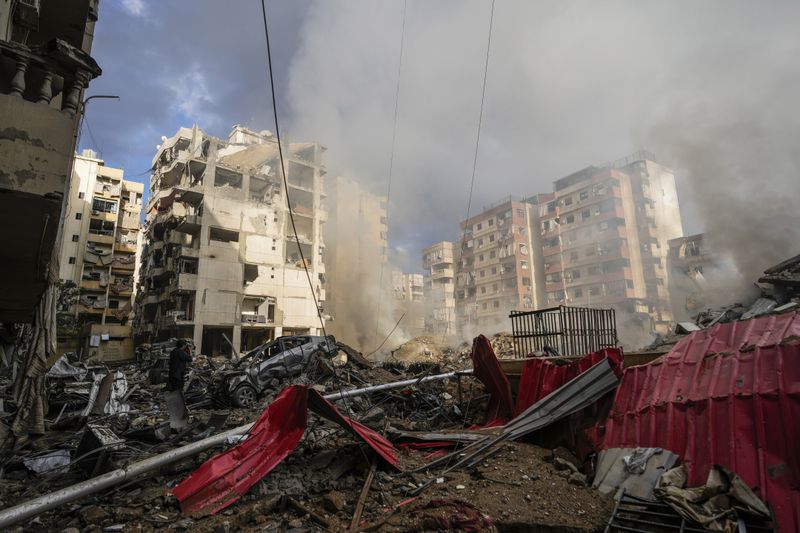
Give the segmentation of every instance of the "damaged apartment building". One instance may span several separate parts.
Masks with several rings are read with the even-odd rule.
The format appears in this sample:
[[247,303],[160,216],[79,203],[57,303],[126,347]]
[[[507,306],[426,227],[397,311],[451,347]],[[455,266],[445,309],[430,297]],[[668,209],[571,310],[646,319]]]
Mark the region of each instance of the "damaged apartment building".
[[[11,431],[18,444],[29,435],[44,432],[44,382],[45,362],[55,351],[55,301],[57,297],[59,233],[78,127],[83,110],[83,92],[91,80],[101,75],[101,69],[90,55],[98,12],[98,0],[73,1],[43,0],[32,2],[4,0],[0,4],[0,199],[0,248],[6,252],[0,264],[0,351],[4,362],[13,368],[12,385],[4,394],[17,408],[11,420]],[[0,426],[0,440],[4,437],[4,426]]]
[[644,332],[667,332],[673,320],[669,289],[669,241],[683,235],[683,231],[673,170],[659,164],[649,152],[638,152],[628,157],[604,166],[591,166],[554,182],[554,191],[522,199],[513,197],[488,207],[462,224],[461,259],[456,265],[456,314],[461,324],[496,325],[504,323],[510,310],[539,309],[561,305],[615,308],[634,318]]
[[668,241],[683,235],[683,231],[673,170],[656,162],[655,156],[647,152],[639,152],[603,167],[591,166],[554,182],[554,192],[540,204],[541,232],[545,278],[546,305],[611,306],[639,319],[644,330],[667,333],[673,320],[669,294]]
[[58,313],[59,354],[68,351],[80,352],[84,359],[96,356],[99,360],[110,362],[132,359],[134,355],[131,327],[132,300],[134,289],[144,184],[123,179],[123,170],[106,166],[93,150],[85,150],[76,157],[67,198],[63,226],[63,240],[59,263],[59,277],[62,282]]
[[423,249],[423,268],[424,272],[423,285],[425,308],[425,328],[427,332],[435,335],[452,336],[457,335],[455,309],[455,276],[454,263],[457,259],[454,255],[454,246],[452,242],[446,241],[441,241]]
[[320,307],[325,302],[322,227],[327,217],[321,207],[324,147],[316,143],[292,143],[284,149],[289,192],[299,243],[294,236],[283,185],[277,140],[269,131],[254,132],[236,125],[226,140],[211,137],[196,127],[180,129],[171,139],[163,138],[153,161],[135,306],[134,335],[144,343],[178,337],[192,338],[199,352],[211,355],[245,351],[279,335],[319,334],[321,327],[303,263],[308,269]]

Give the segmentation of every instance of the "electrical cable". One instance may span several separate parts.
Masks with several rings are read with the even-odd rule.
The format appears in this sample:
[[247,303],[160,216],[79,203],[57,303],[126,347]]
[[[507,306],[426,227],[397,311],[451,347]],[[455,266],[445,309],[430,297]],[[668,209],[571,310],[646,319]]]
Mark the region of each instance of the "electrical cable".
[[[388,180],[386,198],[386,238],[388,243],[390,200],[393,171],[393,167],[397,134],[401,73],[404,48],[404,41],[407,5],[407,0],[404,0],[402,16],[398,66],[396,84],[392,137],[388,171]],[[380,262],[380,271],[378,287],[378,301],[374,339],[378,336],[381,312],[383,292],[383,279],[385,264],[389,257],[384,257]],[[370,354],[377,352],[384,345],[382,344]]]
[[403,313],[396,323],[394,327],[388,334],[377,348],[365,356],[368,358],[382,348],[383,346],[394,332],[397,328],[402,320],[405,316],[405,313]]
[[488,69],[490,54],[495,6],[495,0],[492,0],[490,14],[483,78],[482,88],[475,144],[467,208],[460,246],[461,248],[457,270],[457,275],[462,268],[462,263],[461,256],[464,251],[467,228],[467,223],[469,219],[473,195],[481,134],[484,109],[487,80]]
[[288,211],[294,237],[308,282],[319,320],[323,335],[327,337],[324,322],[314,287],[305,257],[299,240],[299,236],[297,231],[290,198],[288,186],[288,182],[282,146],[277,109],[270,43],[266,12],[265,0],[261,0],[262,12],[266,43],[266,47],[268,66],[268,71],[271,94],[272,110],[273,108],[277,144]]
[[[294,236],[310,288],[322,331],[327,343],[329,342],[322,315],[306,260],[303,253],[295,223],[290,199],[287,176],[282,147],[277,108],[270,42],[265,0],[261,0],[262,14],[266,44],[268,79],[270,87],[272,108],[274,116],[275,132],[287,205]],[[343,393],[341,382],[334,366],[333,377],[340,394]],[[349,402],[343,398],[345,410],[349,415],[354,415]],[[369,463],[369,459],[362,448],[362,454]]]

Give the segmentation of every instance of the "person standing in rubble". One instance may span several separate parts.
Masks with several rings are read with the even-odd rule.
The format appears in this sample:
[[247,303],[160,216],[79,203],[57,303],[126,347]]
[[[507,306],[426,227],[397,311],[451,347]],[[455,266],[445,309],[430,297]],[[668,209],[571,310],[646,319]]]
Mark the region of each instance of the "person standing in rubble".
[[167,392],[178,391],[183,391],[184,382],[187,365],[192,362],[191,351],[191,347],[184,339],[179,339],[176,343],[176,347],[170,352],[169,361],[169,369],[166,390]]

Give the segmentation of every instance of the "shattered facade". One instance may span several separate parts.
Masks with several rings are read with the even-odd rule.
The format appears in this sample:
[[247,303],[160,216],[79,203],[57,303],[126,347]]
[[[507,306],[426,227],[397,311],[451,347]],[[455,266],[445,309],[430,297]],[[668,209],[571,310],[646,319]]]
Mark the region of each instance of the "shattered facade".
[[447,241],[442,241],[423,249],[422,260],[424,273],[423,284],[423,291],[426,310],[425,315],[425,328],[427,333],[438,335],[452,336],[456,335],[455,297],[455,270],[454,243]]
[[706,278],[716,266],[715,258],[709,241],[703,233],[668,240],[668,268],[670,275],[670,297],[673,309],[673,314],[677,320],[683,320],[703,310],[707,303],[707,294],[710,289]]
[[317,301],[321,307],[325,301],[322,227],[327,217],[322,208],[323,147],[316,143],[292,143],[284,148],[289,193],[299,242],[295,238],[285,198],[277,141],[269,131],[255,132],[235,125],[227,140],[212,138],[196,127],[180,129],[173,137],[164,140],[154,157],[141,258],[134,330],[136,337],[151,342],[176,337],[191,337],[202,354],[217,355],[247,350],[280,335],[317,334],[322,330],[304,268],[304,260],[312,280]]
[[495,327],[507,323],[509,310],[539,308],[543,303],[543,270],[541,264],[539,235],[538,210],[533,204],[512,198],[484,208],[483,212],[461,223],[463,238],[460,244],[460,261],[456,266],[455,292],[456,296],[456,316],[462,330],[467,332],[477,328]]
[[425,328],[424,299],[424,284],[422,274],[404,273],[399,270],[392,270],[391,274],[392,284],[392,291],[395,302],[393,307],[396,321],[405,315],[403,319],[404,329],[407,333],[415,336],[423,333]]
[[546,277],[547,305],[612,306],[638,317],[644,329],[666,332],[673,317],[669,298],[668,241],[683,235],[682,225],[673,171],[657,162],[652,154],[641,152],[604,167],[589,167],[556,181],[552,199],[541,205],[541,231]]
[[[131,334],[132,299],[135,293],[135,271],[139,246],[139,233],[144,187],[142,183],[125,180],[121,169],[109,167],[90,150],[85,151],[75,159],[65,210],[62,247],[60,252],[59,273],[60,282],[79,289],[78,300],[67,307],[59,310],[59,320],[64,322],[62,314],[72,315],[84,335],[85,347],[81,351],[84,358],[98,355],[102,357],[107,349],[118,357],[128,359],[134,356]],[[59,351],[80,351],[69,341],[77,341],[71,328],[65,332],[59,327]]]

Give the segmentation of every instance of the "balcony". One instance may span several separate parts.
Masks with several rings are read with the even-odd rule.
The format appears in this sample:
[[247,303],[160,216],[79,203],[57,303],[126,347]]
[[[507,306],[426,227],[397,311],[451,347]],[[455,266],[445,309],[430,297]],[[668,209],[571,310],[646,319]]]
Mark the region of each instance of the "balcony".
[[244,326],[265,326],[273,322],[269,320],[266,315],[261,315],[245,313],[241,313],[241,324]]
[[112,231],[110,234],[106,233],[96,233],[89,231],[87,235],[87,241],[101,244],[105,244],[114,245],[114,237]]
[[116,222],[118,218],[118,214],[115,212],[107,211],[93,210],[90,215],[92,219],[111,222]]
[[175,231],[194,235],[199,233],[201,228],[202,220],[201,216],[197,215],[185,215],[179,223],[175,229]]
[[185,325],[191,325],[193,322],[193,317],[182,310],[172,310],[163,315],[162,314],[161,325],[163,327],[175,327]]
[[169,288],[170,292],[185,292],[197,290],[197,274],[180,273],[171,281]]
[[136,253],[136,245],[128,242],[124,243],[116,242],[114,246],[115,252],[130,253]]
[[81,279],[79,286],[82,289],[97,291],[105,291],[106,287],[102,287],[99,280],[87,279]]

